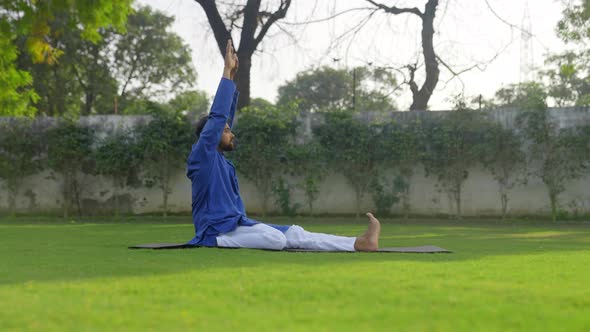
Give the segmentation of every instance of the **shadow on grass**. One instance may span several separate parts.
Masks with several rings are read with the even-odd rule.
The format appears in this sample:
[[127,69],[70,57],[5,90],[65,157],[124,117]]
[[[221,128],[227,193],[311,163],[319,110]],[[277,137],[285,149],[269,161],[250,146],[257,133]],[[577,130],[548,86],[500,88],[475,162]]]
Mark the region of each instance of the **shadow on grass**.
[[[480,259],[489,256],[544,254],[551,252],[566,252],[587,251],[590,244],[590,227],[584,224],[552,225],[508,224],[437,222],[398,223],[393,220],[383,220],[381,246],[403,246],[434,245],[451,250],[453,254],[395,254],[373,253],[307,253],[277,252],[241,249],[235,250],[208,248],[169,250],[128,250],[129,245],[154,242],[182,242],[190,239],[194,228],[182,217],[162,222],[157,219],[147,218],[114,223],[106,219],[90,219],[74,223],[57,219],[6,221],[0,220],[0,232],[4,249],[0,253],[3,268],[0,277],[0,284],[15,284],[30,281],[71,281],[104,277],[149,276],[194,271],[249,267],[303,266],[308,267],[336,264],[347,264],[415,261],[430,264],[436,264]],[[322,232],[353,236],[364,231],[365,222],[352,219],[339,218],[304,219],[270,218],[269,223],[299,224],[311,231]]]

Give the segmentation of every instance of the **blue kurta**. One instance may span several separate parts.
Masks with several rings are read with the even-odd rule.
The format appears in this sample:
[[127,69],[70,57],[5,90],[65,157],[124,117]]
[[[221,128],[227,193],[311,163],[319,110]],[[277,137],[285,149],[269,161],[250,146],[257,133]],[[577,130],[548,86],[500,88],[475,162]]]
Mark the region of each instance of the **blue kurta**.
[[[222,78],[217,90],[207,122],[202,131],[198,140],[193,146],[187,162],[187,177],[192,181],[192,216],[195,229],[195,236],[188,244],[202,246],[217,246],[216,238],[219,234],[233,231],[238,225],[249,226],[256,225],[257,221],[247,218],[242,200],[239,193],[239,187],[234,165],[224,157],[223,153],[217,150],[226,122],[231,128],[236,110],[238,94],[234,81]],[[284,232],[289,227],[270,225]]]

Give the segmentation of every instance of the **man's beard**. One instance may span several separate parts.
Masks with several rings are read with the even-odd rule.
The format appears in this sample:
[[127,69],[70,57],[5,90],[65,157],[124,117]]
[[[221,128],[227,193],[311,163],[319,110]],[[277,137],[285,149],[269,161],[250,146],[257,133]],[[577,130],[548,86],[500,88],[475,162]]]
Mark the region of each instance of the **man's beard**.
[[235,140],[233,140],[226,144],[220,144],[220,149],[225,152],[233,151],[235,148]]

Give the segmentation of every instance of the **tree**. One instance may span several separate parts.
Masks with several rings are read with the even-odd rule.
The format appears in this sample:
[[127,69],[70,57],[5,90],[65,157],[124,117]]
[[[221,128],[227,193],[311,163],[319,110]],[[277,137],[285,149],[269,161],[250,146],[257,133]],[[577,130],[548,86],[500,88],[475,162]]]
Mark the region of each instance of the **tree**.
[[[228,3],[220,4],[210,0],[195,0],[202,8],[206,15],[222,57],[224,56],[227,41],[231,36],[234,29],[240,29],[240,46],[236,48],[240,67],[236,77],[236,84],[240,94],[238,105],[238,110],[250,104],[250,75],[252,63],[252,57],[273,25],[285,17],[291,5],[292,0],[280,0],[277,9],[269,9],[273,4],[262,6],[262,0],[249,0],[245,3],[237,1],[232,1]],[[228,22],[224,22],[224,16]]]
[[158,117],[160,116],[169,117],[175,117],[176,114],[169,104],[151,100],[147,98],[129,98],[128,101],[127,106],[122,110],[122,114],[127,115],[150,115]]
[[275,195],[275,203],[281,210],[282,215],[293,217],[297,215],[297,210],[300,208],[301,204],[297,203],[292,203],[292,192],[295,186],[291,184],[282,176],[278,176],[271,182],[272,191]]
[[107,136],[100,144],[95,154],[96,165],[96,169],[99,174],[112,178],[113,184],[113,195],[115,216],[118,217],[120,212],[119,194],[130,181],[137,175],[141,162],[141,152],[137,143],[136,139],[131,132],[124,132]]
[[167,103],[170,107],[173,112],[177,113],[186,112],[186,114],[193,118],[203,113],[207,112],[209,105],[209,101],[207,95],[202,91],[190,90],[192,91],[186,91],[179,93]]
[[5,22],[0,21],[0,56],[0,83],[4,88],[0,90],[0,115],[5,116],[33,116],[36,110],[30,105],[40,98],[31,87],[32,79],[31,75],[27,72],[22,70],[18,70],[14,64],[18,55],[17,50],[11,42],[14,37],[4,38],[12,33]]
[[[114,76],[113,69],[114,67],[112,54],[114,41],[118,35],[116,31],[109,28],[100,30],[101,40],[97,42],[92,42],[82,38],[82,30],[74,28],[64,28],[64,54],[61,63],[68,68],[82,94],[81,102],[76,109],[80,109],[80,114],[84,116],[96,113],[100,114],[113,113],[115,99],[117,95],[118,83]],[[128,31],[125,33],[132,33],[135,31]]]
[[287,159],[288,167],[291,173],[299,178],[299,182],[296,186],[303,190],[305,198],[305,202],[309,210],[309,214],[313,216],[314,210],[314,202],[318,199],[320,191],[319,187],[321,183],[325,178],[327,174],[327,167],[326,152],[316,139],[312,139],[312,141],[305,142],[301,144],[294,144],[287,152]]
[[40,130],[30,119],[13,119],[0,123],[0,179],[5,180],[8,191],[9,210],[11,214],[14,214],[16,205],[16,199],[23,182],[26,177],[37,173],[42,169],[41,157],[42,153],[42,148]]
[[485,125],[479,113],[466,109],[464,103],[459,100],[455,111],[450,112],[440,119],[433,119],[423,124],[427,127],[424,130],[425,134],[424,151],[422,157],[427,176],[431,174],[435,176],[443,191],[447,193],[450,200],[454,205],[457,219],[462,217],[461,202],[463,185],[469,174],[469,170],[480,162],[479,158],[482,144],[482,134],[485,130]]
[[398,174],[395,180],[393,189],[401,202],[404,216],[407,220],[411,207],[410,202],[411,180],[415,170],[416,165],[420,163],[420,154],[422,147],[421,142],[425,142],[425,133],[419,117],[414,118],[416,119],[401,122],[393,120],[384,125],[380,142],[384,145],[383,151],[386,155],[382,158],[387,161],[385,167],[390,167],[396,170]]
[[590,38],[590,1],[586,0],[577,0],[573,2],[569,2],[563,12],[563,17],[558,23],[556,31],[559,37],[566,42],[571,43],[581,43]]
[[18,50],[15,42],[18,37],[24,37],[27,52],[31,55],[34,63],[57,63],[59,56],[63,53],[58,45],[52,43],[52,31],[49,23],[55,14],[64,11],[68,11],[75,25],[81,26],[84,38],[96,42],[101,38],[97,30],[101,27],[112,26],[118,29],[123,29],[130,8],[131,0],[126,0],[111,2],[81,1],[50,1],[2,0],[0,6],[0,83],[3,87],[0,97],[0,114],[7,115],[25,115],[32,116],[35,112],[35,108],[31,105],[39,98],[31,87],[32,77],[27,71],[18,69],[15,64],[18,54]]
[[590,59],[590,54],[585,51],[569,51],[559,54],[550,56],[546,59],[546,63],[553,66],[541,73],[548,81],[548,89],[547,93],[555,102],[558,107],[562,107],[575,105],[580,106],[585,106],[590,105],[590,77],[588,63]]
[[397,176],[391,181],[384,177],[373,178],[370,184],[369,192],[370,192],[376,207],[376,211],[379,215],[384,216],[390,215],[392,206],[400,201],[400,192],[404,190],[406,184],[400,176]]
[[137,132],[138,145],[142,155],[142,170],[145,171],[145,181],[148,186],[156,186],[162,191],[163,209],[163,216],[167,218],[168,208],[168,198],[172,191],[171,180],[174,175],[183,165],[189,153],[194,139],[192,135],[192,131],[188,123],[168,114],[160,114],[155,116],[153,120],[148,123],[138,127]]
[[325,150],[329,152],[327,156],[332,169],[342,173],[354,189],[356,198],[356,213],[357,219],[360,214],[361,205],[364,197],[368,192],[370,182],[372,178],[379,176],[378,167],[381,160],[379,159],[382,155],[377,144],[380,138],[375,125],[370,126],[355,119],[350,111],[348,112],[337,112],[325,114],[325,122],[314,129],[314,133]]
[[421,11],[417,8],[402,8],[395,6],[389,6],[370,0],[365,0],[374,6],[390,14],[396,15],[408,13],[416,15],[422,22],[421,43],[422,41],[422,52],[424,59],[425,80],[420,88],[415,79],[415,75],[418,68],[417,64],[407,66],[409,73],[409,79],[407,83],[412,93],[413,100],[409,110],[427,110],[428,102],[437,85],[440,71],[438,67],[439,61],[438,57],[435,52],[433,39],[434,35],[434,20],[438,4],[438,0],[428,0],[423,11]]
[[[579,130],[575,128],[557,129],[555,124],[550,123],[548,119],[543,115],[527,112],[523,114],[523,121],[528,122],[523,126],[527,127],[526,131],[532,139],[529,158],[531,159],[532,167],[532,173],[540,178],[547,187],[551,207],[552,221],[557,222],[557,211],[559,204],[559,196],[566,188],[566,183],[580,178],[586,173],[587,163],[587,150],[585,146],[586,142],[581,142],[580,137]],[[536,117],[544,118],[543,120],[535,119]],[[539,131],[533,135],[532,131]]]
[[83,187],[81,177],[82,173],[92,173],[93,152],[91,148],[94,142],[95,137],[92,129],[78,125],[78,124],[67,120],[63,120],[55,126],[49,129],[45,134],[44,141],[47,145],[47,160],[49,168],[62,175],[63,214],[64,218],[68,217],[70,205],[76,204],[78,215],[82,215],[81,200],[81,195]]
[[168,31],[175,18],[167,16],[161,12],[152,10],[149,6],[139,7],[129,16],[127,26],[127,33],[116,37],[113,69],[119,83],[119,97],[124,107],[130,96],[135,98],[156,95],[160,92],[155,86],[166,85],[169,90],[178,90],[192,86],[195,79],[195,73],[191,65],[191,57],[189,48],[177,34]]
[[590,63],[590,52],[587,51],[587,44],[590,39],[590,1],[585,0],[569,2],[563,12],[563,17],[558,23],[556,30],[559,37],[568,45],[578,46],[577,49],[569,50],[548,56],[545,62],[552,67],[542,72],[543,76],[548,80],[548,96],[554,99],[558,106],[581,105],[590,105],[590,69],[588,64]]
[[236,150],[232,153],[231,158],[235,163],[235,167],[244,177],[252,182],[258,190],[261,196],[263,216],[267,214],[269,200],[273,191],[273,183],[278,183],[278,179],[287,167],[287,154],[285,153],[292,145],[296,127],[295,122],[296,109],[293,105],[289,106],[280,106],[268,105],[264,107],[249,106],[242,110],[234,131],[240,143]]
[[[191,65],[190,53],[187,46],[183,44],[179,36],[168,31],[173,19],[158,11],[153,11],[148,7],[141,7],[128,19],[126,34],[111,28],[99,29],[100,41],[90,41],[83,38],[83,30],[66,11],[56,13],[49,23],[52,31],[51,42],[60,46],[63,53],[56,63],[34,63],[33,59],[26,51],[25,38],[18,38],[18,45],[22,51],[19,60],[19,69],[26,70],[33,75],[35,89],[41,97],[35,105],[40,111],[48,115],[59,115],[67,113],[86,115],[118,112],[133,103],[156,96],[160,90],[174,89],[177,94],[194,82],[194,72]],[[120,87],[123,98],[117,95]]]
[[501,205],[502,219],[506,218],[509,199],[508,192],[518,184],[523,183],[526,178],[526,156],[523,147],[522,139],[512,128],[505,128],[495,123],[490,125],[484,133],[484,142],[481,152],[481,159],[484,166],[492,175],[498,186]]
[[384,111],[389,112],[396,109],[395,105],[389,96],[391,87],[397,85],[394,75],[382,68],[358,67],[350,70],[344,69],[336,69],[329,67],[322,67],[317,69],[313,69],[298,73],[295,79],[286,83],[278,89],[278,104],[297,102],[301,111],[308,111],[333,110],[349,108],[361,111]]
[[531,174],[541,179],[547,189],[550,202],[552,218],[555,223],[557,221],[558,197],[566,188],[566,183],[579,178],[583,175],[587,166],[588,158],[587,141],[588,137],[583,135],[583,128],[559,128],[550,115],[545,102],[547,94],[540,84],[530,83],[527,89],[522,89],[520,99],[527,101],[520,107],[521,111],[517,118],[518,127],[523,133],[527,141],[527,158]]
[[545,109],[547,106],[546,102],[547,94],[544,86],[538,82],[526,82],[528,83],[511,84],[496,91],[494,100],[488,102],[488,108],[501,107],[510,107],[522,110],[532,110]]
[[54,18],[48,21],[51,33],[47,38],[51,44],[60,46],[60,57],[54,62],[36,62],[33,56],[27,51],[26,36],[21,36],[14,41],[18,47],[19,53],[17,61],[18,68],[31,74],[33,81],[32,86],[39,97],[32,106],[37,109],[37,114],[48,116],[64,115],[67,113],[77,115],[80,107],[83,90],[75,79],[77,75],[74,65],[79,62],[85,62],[85,55],[75,54],[82,45],[91,45],[96,48],[103,42],[101,41],[95,43],[82,38],[82,29],[75,25],[75,19],[64,11],[54,13]]
[[340,109],[347,107],[351,104],[352,98],[352,76],[344,69],[340,70],[328,67],[323,67],[319,68],[298,73],[294,79],[286,83],[278,88],[278,104],[282,104],[296,101],[301,111],[316,111],[329,108]]

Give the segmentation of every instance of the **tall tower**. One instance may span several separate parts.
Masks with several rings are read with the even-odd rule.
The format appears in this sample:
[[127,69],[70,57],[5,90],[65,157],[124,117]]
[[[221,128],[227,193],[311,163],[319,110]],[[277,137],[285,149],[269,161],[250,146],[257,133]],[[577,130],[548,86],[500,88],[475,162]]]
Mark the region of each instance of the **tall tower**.
[[532,25],[530,17],[528,5],[528,0],[525,5],[521,27],[520,52],[520,71],[519,82],[522,83],[533,80],[533,68],[534,62],[533,53],[532,30]]

